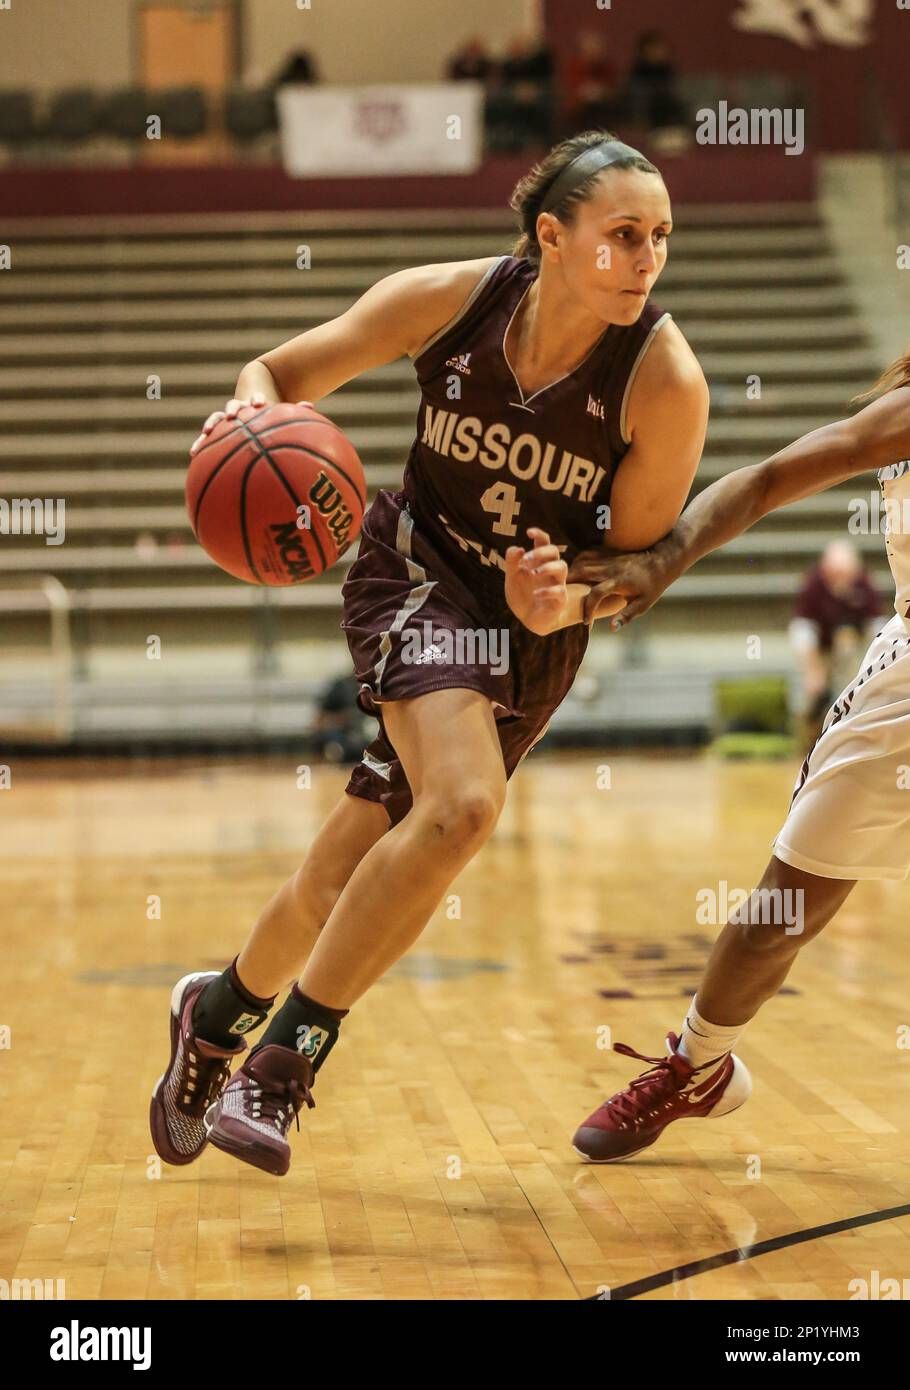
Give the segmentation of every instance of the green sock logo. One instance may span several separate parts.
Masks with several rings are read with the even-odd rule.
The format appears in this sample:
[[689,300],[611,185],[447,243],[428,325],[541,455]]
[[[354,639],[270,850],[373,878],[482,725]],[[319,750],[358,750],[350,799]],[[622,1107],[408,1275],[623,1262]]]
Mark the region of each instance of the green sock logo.
[[298,1052],[310,1059],[315,1058],[329,1039],[329,1032],[314,1025],[300,1025],[297,1029],[297,1042],[296,1047]]

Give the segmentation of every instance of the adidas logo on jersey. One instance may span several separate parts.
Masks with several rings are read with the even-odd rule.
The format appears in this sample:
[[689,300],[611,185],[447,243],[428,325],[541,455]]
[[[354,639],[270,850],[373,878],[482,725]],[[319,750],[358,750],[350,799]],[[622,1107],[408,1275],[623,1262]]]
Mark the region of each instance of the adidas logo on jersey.
[[601,420],[605,419],[605,408],[603,402],[596,399],[589,394],[586,409],[586,413],[592,415]]
[[465,375],[471,375],[471,369],[469,365],[471,352],[457,355],[447,359],[446,365]]

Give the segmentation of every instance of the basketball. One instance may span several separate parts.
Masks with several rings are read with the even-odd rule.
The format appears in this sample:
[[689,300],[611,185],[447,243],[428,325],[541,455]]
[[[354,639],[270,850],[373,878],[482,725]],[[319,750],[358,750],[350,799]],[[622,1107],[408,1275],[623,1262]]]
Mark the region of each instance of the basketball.
[[186,480],[186,505],[195,536],[209,557],[224,571],[249,583],[277,587],[305,582],[329,569],[359,535],[366,503],[364,469],[355,449],[341,429],[309,405],[281,403],[263,409],[243,408],[236,419],[221,420],[191,460]]

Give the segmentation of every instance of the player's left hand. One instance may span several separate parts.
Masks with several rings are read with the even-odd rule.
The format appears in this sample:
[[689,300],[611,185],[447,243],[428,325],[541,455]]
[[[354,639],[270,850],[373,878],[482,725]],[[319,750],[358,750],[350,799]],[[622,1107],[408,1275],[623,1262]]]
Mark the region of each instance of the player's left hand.
[[526,532],[532,543],[531,549],[525,551],[519,546],[509,546],[505,553],[506,574],[505,581],[505,596],[510,609],[526,627],[539,635],[546,635],[555,630],[564,614],[568,598],[566,584],[568,565],[560,557],[558,547],[550,542],[549,533],[531,526]]

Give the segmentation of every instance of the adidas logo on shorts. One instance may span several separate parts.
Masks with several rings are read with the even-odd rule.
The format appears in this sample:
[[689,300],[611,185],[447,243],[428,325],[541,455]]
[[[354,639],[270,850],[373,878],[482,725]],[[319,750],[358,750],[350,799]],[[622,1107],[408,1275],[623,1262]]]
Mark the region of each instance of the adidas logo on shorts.
[[415,664],[444,663],[446,658],[444,653],[438,644],[434,643],[423,649],[419,655],[413,659]]

